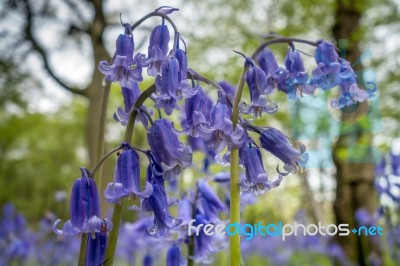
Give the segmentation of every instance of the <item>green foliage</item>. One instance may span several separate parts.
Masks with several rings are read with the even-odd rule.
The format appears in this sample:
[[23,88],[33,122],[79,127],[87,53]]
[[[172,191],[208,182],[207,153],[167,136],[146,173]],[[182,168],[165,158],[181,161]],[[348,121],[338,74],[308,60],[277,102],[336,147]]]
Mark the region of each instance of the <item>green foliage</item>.
[[54,114],[26,113],[22,115],[8,115],[2,111],[1,116],[5,117],[0,122],[0,145],[1,149],[0,158],[0,185],[3,189],[0,194],[0,205],[11,200],[29,219],[37,220],[41,218],[46,211],[52,211],[58,208],[58,203],[55,199],[55,193],[64,191],[68,197],[67,187],[72,186],[73,180],[79,174],[77,168],[84,164],[86,155],[82,136],[84,131],[83,118],[85,113],[84,104],[77,102],[72,106],[62,108]]

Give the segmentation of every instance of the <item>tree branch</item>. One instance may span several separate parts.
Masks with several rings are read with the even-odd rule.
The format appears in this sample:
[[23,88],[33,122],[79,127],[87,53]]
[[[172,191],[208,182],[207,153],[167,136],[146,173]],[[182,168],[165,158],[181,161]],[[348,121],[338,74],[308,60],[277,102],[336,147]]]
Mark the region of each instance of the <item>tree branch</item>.
[[73,94],[77,94],[82,96],[86,96],[86,89],[81,89],[74,87],[72,87],[64,82],[61,78],[57,76],[51,67],[46,53],[42,46],[37,41],[33,33],[33,13],[28,0],[24,0],[26,10],[25,15],[26,13],[26,22],[25,31],[26,39],[31,42],[33,49],[39,54],[43,61],[45,69],[52,78],[62,87]]

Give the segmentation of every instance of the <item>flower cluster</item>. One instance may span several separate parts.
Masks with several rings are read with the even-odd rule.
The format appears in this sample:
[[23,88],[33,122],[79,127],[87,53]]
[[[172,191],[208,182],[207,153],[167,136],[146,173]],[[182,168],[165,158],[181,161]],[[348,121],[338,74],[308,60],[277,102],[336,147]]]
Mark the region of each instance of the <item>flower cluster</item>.
[[[317,65],[310,76],[306,71],[299,51],[291,40],[277,37],[274,43],[286,43],[290,46],[282,67],[279,65],[267,41],[250,57],[243,55],[245,59],[243,74],[236,88],[227,82],[214,82],[202,76],[192,69],[188,61],[186,44],[169,15],[178,9],[162,6],[135,24],[122,23],[124,33],[118,36],[114,56],[110,62],[102,61],[98,67],[108,83],[116,82],[120,84],[124,105],[114,113],[114,119],[126,127],[125,141],[103,157],[95,167],[96,170],[111,153],[119,151],[113,181],[109,183],[104,191],[105,200],[115,206],[112,220],[119,226],[121,209],[127,197],[137,202],[128,209],[151,214],[151,218],[143,217],[129,229],[139,235],[146,233],[146,241],[153,244],[152,240],[169,241],[166,265],[179,265],[183,257],[179,247],[183,242],[195,247],[194,254],[188,254],[188,258],[204,262],[210,260],[210,255],[224,247],[223,240],[215,236],[208,236],[203,233],[191,239],[185,234],[170,239],[171,234],[186,226],[193,218],[196,224],[221,223],[220,213],[229,210],[229,196],[222,202],[206,180],[197,180],[195,189],[186,191],[180,204],[178,218],[171,215],[169,208],[178,204],[178,200],[170,196],[172,182],[176,188],[183,170],[191,166],[194,151],[200,151],[206,154],[202,171],[209,175],[209,165],[215,162],[234,167],[241,165],[244,173],[236,184],[244,194],[258,195],[279,186],[285,175],[296,173],[305,166],[308,159],[303,143],[292,141],[280,130],[270,127],[255,126],[252,122],[264,113],[274,114],[279,108],[270,98],[279,90],[292,98],[306,94],[311,96],[318,87],[325,90],[340,86],[341,92],[339,98],[333,101],[332,105],[339,108],[366,100],[373,95],[375,88],[367,91],[359,88],[356,82],[356,76],[349,63],[338,55],[335,47],[327,41],[307,42],[316,47],[315,58]],[[72,189],[70,206],[71,218],[64,225],[62,230],[57,229],[58,219],[53,226],[57,234],[71,235],[93,233],[87,240],[86,265],[98,265],[103,264],[108,243],[108,234],[113,234],[111,248],[115,247],[119,231],[111,231],[112,225],[108,220],[99,218],[99,199],[96,185],[88,169],[81,168],[82,177],[77,179]],[[153,16],[161,17],[161,23],[152,29],[149,39],[147,53],[135,52],[133,31],[140,23]],[[263,162],[262,149],[283,162],[283,170],[277,167],[277,179],[270,180]],[[146,130],[147,142],[137,148],[130,144],[137,116]],[[143,71],[154,82],[144,93],[139,89],[144,78]],[[239,97],[242,93],[244,83],[249,89],[250,103],[243,102]],[[181,131],[176,129],[171,115],[179,110]],[[231,183],[231,175],[226,175],[213,178],[218,183]],[[147,164],[146,179],[141,181],[141,168],[142,164]],[[151,264],[154,258],[147,253],[143,264]],[[216,88],[216,93],[206,91],[204,85]],[[189,138],[189,145],[184,143],[182,135]],[[146,103],[147,98],[153,100],[152,106]],[[252,120],[246,120],[247,115],[253,116]],[[257,133],[260,139],[253,138]]]

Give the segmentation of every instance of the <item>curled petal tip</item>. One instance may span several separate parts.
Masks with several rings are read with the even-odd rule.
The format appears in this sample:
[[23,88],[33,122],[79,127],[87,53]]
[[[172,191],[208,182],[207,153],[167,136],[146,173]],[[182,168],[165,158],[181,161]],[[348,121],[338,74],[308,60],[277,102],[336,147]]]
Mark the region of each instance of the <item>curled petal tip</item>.
[[63,231],[57,228],[58,225],[61,221],[61,219],[58,219],[54,222],[53,227],[53,231],[55,234],[62,235],[63,233]]

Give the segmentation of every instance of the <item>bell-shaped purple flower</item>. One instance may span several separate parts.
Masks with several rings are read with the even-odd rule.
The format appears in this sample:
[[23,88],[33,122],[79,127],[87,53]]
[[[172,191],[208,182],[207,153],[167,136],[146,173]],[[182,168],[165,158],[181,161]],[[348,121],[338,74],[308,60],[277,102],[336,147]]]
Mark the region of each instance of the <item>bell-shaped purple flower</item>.
[[197,184],[197,188],[199,192],[200,211],[207,219],[208,220],[214,223],[216,223],[220,222],[218,215],[220,211],[225,211],[228,209],[227,208],[218,197],[214,191],[211,188],[204,180],[200,180]]
[[287,94],[289,98],[295,98],[299,94],[301,97],[304,94],[312,95],[314,92],[317,86],[308,84],[308,74],[305,70],[303,62],[301,58],[301,54],[297,51],[293,49],[290,49],[286,57],[284,62],[285,66],[289,73],[286,78],[285,82],[282,82],[278,88]]
[[135,150],[127,143],[121,143],[122,151],[118,157],[117,164],[115,168],[114,177],[114,182],[109,183],[104,193],[105,199],[109,202],[116,203],[120,202],[121,198],[126,197],[132,194],[137,195],[141,197],[146,197],[150,196],[152,192],[152,188],[151,184],[147,181],[143,191],[141,191],[140,186],[140,164],[139,157]]
[[[62,230],[56,229],[61,220],[56,220],[53,226],[53,231],[57,234],[72,235],[80,233],[86,233],[94,231],[98,233],[101,229],[101,225],[99,222],[100,218],[98,218],[99,214],[99,199],[96,185],[93,179],[89,177],[90,173],[87,169],[82,167],[80,169],[83,177],[76,179],[72,189],[70,203],[70,217],[72,218],[65,223]],[[106,220],[107,228],[111,229],[112,225]]]
[[241,103],[240,109],[242,113],[249,114],[253,114],[254,118],[261,117],[262,112],[265,112],[271,114],[277,111],[278,106],[266,97],[273,92],[273,88],[271,84],[268,83],[268,79],[266,74],[260,67],[256,65],[249,59],[247,59],[250,65],[248,71],[246,75],[246,82],[248,86],[250,92],[251,104]]
[[211,111],[213,104],[211,99],[207,95],[202,88],[199,88],[196,95],[190,98],[186,99],[184,107],[184,110],[181,124],[184,132],[189,135],[196,137],[198,136],[197,129],[200,125],[207,125],[211,115]]
[[153,30],[151,34],[149,43],[148,52],[147,56],[149,65],[148,70],[148,75],[156,77],[161,71],[161,67],[162,63],[167,56],[168,48],[168,44],[170,40],[170,36],[168,28],[166,25],[162,24],[163,25],[157,25]]
[[[177,58],[173,57],[169,57],[169,58],[165,60],[162,66],[161,77],[159,74],[156,78],[156,83],[157,89],[153,96],[155,100],[155,106],[158,108],[163,108],[167,115],[170,115],[174,109],[180,109],[177,103],[182,97],[189,98],[196,94],[199,86],[194,86],[193,88],[187,83],[186,78],[182,80],[182,72],[187,73],[187,69],[180,69],[182,68],[186,68],[186,66],[181,67],[179,62]],[[184,61],[181,57],[180,61]],[[180,62],[186,64],[186,60],[185,62]]]
[[178,48],[175,53],[175,57],[178,62],[179,66],[178,77],[178,82],[181,82],[187,80],[188,69],[187,62],[187,57],[186,52],[181,49]]
[[231,103],[233,103],[235,94],[236,92],[236,88],[232,85],[229,83],[225,81],[221,81],[217,83],[223,89],[225,93],[227,98],[228,98]]
[[[125,34],[121,34],[118,38],[116,44],[116,51],[110,66],[106,61],[101,61],[98,66],[101,73],[105,75],[107,80],[111,82],[119,82],[122,87],[130,88],[132,81],[142,81],[142,67],[147,65],[143,57],[139,54],[133,58],[134,47],[133,36],[131,31],[131,27],[128,23],[123,24],[125,29]],[[136,67],[132,67],[135,65],[136,63]]]
[[107,237],[108,239],[107,232],[110,230],[107,230],[107,224],[103,222],[101,231],[99,232],[94,233],[93,235],[88,237],[85,261],[85,266],[96,266],[105,264],[106,260],[105,258],[105,254],[107,242]]
[[[267,127],[260,130],[260,142],[262,147],[284,162],[284,170],[289,173],[296,173],[299,167],[304,166],[304,165],[308,159],[308,154],[305,154],[306,147],[301,142],[297,142],[298,148],[295,148],[286,135],[280,131],[274,128]],[[287,173],[281,173],[282,175],[286,175]]]
[[158,235],[163,236],[167,234],[170,230],[176,228],[182,224],[182,219],[174,219],[170,214],[168,209],[169,207],[177,204],[179,202],[175,199],[168,199],[163,186],[158,183],[153,183],[153,193],[149,198],[145,198],[141,200],[141,207],[133,206],[129,207],[130,210],[151,211],[154,213],[154,223],[147,229],[148,235]]
[[331,101],[331,107],[339,109],[344,107],[353,105],[359,102],[363,102],[374,96],[374,92],[376,92],[376,85],[372,83],[373,87],[373,88],[368,90],[364,90],[360,89],[357,83],[349,83],[345,82],[345,83],[340,84],[340,94],[338,98]]
[[243,144],[244,131],[241,125],[237,125],[235,129],[231,120],[231,109],[225,104],[220,102],[213,106],[211,110],[210,120],[208,124],[204,125],[202,124],[197,128],[199,136],[203,139],[208,149],[214,150],[217,153],[223,150],[226,146],[231,147],[239,147]]
[[240,150],[240,160],[245,168],[246,172],[246,177],[240,181],[241,190],[244,192],[253,192],[257,195],[262,194],[270,190],[279,186],[283,178],[280,174],[277,180],[271,181],[268,180],[268,176],[264,168],[261,153],[259,149],[249,143],[243,146]]
[[117,112],[115,112],[113,116],[115,120],[119,122],[123,125],[125,126],[129,118],[129,113],[131,109],[134,105],[140,94],[140,90],[138,85],[136,81],[132,82],[131,88],[122,87],[121,90],[124,101],[124,108],[118,107]]
[[181,253],[179,248],[177,245],[173,245],[168,249],[166,261],[166,266],[180,266],[181,260]]
[[311,84],[316,85],[321,89],[326,90],[340,84],[341,80],[340,74],[341,70],[341,66],[340,59],[335,46],[332,44],[322,39],[318,45],[314,55],[317,65],[316,69],[313,70]]
[[192,151],[190,147],[180,142],[179,141],[177,133],[173,126],[172,122],[166,119],[159,119],[161,120],[156,120],[151,128],[149,128],[147,135],[147,139],[152,153],[157,161],[161,166],[164,172],[164,179],[174,179],[181,171],[192,163]]
[[285,68],[281,67],[279,67],[276,61],[275,57],[270,49],[267,48],[264,50],[258,55],[257,60],[261,69],[264,71],[267,77],[267,85],[269,89],[277,87],[280,83],[284,82],[288,74],[288,72]]

